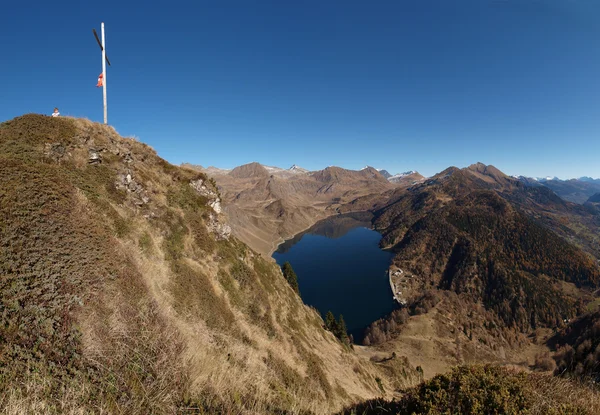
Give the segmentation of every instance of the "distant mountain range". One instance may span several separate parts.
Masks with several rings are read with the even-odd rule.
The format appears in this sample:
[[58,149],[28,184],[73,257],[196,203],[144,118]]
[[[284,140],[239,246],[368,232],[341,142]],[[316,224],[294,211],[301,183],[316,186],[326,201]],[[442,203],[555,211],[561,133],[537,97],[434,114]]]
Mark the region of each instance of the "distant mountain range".
[[[379,174],[392,183],[409,184],[415,184],[424,180],[425,180],[425,177],[416,171],[412,170],[392,175],[391,173],[384,169],[376,169],[370,166],[366,166],[358,171],[369,170],[376,170]],[[244,165],[236,167],[236,169],[241,167],[245,169],[249,168],[243,166],[259,165],[265,169],[268,173],[282,177],[286,177],[292,174],[305,174],[317,172],[322,170],[311,171],[294,164],[288,169],[273,166],[269,166],[254,162]],[[201,170],[209,174],[214,174],[219,175],[226,174],[232,171],[232,169],[224,169],[212,166],[205,168],[200,165],[196,165],[188,163],[182,163],[181,167],[191,168],[197,170]],[[334,166],[330,166],[327,168],[336,167]],[[349,171],[353,170],[343,169]],[[240,174],[239,172],[233,174]]]
[[[564,200],[583,205],[592,197],[600,192],[600,179],[593,178],[588,176],[577,178],[562,180],[555,176],[539,177],[516,176],[509,176],[519,181],[528,186],[533,187],[543,186],[550,189]],[[414,185],[425,181],[427,178],[416,171],[412,170],[392,175],[388,170],[382,169],[376,169],[367,165],[360,171],[368,169],[376,170],[379,174],[392,183],[404,185]],[[301,173],[303,174],[314,173],[295,164],[287,169],[270,166],[263,166],[268,173],[276,175],[280,177],[286,177]],[[201,166],[189,164],[184,164],[181,166],[201,170],[209,174],[221,175],[230,172],[230,169],[222,169],[211,166],[205,169]],[[475,165],[482,165],[480,162]]]
[[584,204],[585,207],[592,212],[596,212],[596,213],[600,214],[600,193],[596,193],[587,200]]
[[425,179],[421,174],[413,170],[400,173],[393,175],[384,169],[377,169],[377,171],[392,183],[396,183],[400,182],[404,183],[411,179],[416,183]]
[[587,203],[600,203],[600,193],[596,193],[587,200]]
[[386,179],[390,179],[388,178],[392,177],[392,173],[391,175],[387,170],[383,169],[377,169],[381,175],[382,174]]
[[600,192],[600,179],[594,179],[590,177],[583,177],[575,179],[561,180],[556,177],[540,178],[535,178],[520,176],[512,176],[529,186],[544,186],[549,188],[559,196],[565,200],[580,204],[584,204],[589,198],[595,194]]
[[393,183],[402,183],[411,182],[411,184],[415,184],[427,179],[419,173],[415,171],[406,171],[408,172],[401,173],[388,177],[388,180]]

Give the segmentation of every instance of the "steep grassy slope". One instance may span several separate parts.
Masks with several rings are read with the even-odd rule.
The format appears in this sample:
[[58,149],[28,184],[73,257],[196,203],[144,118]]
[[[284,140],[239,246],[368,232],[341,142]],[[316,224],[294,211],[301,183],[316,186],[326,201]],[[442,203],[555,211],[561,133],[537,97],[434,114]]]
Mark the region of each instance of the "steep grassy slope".
[[328,413],[351,401],[381,395],[376,377],[389,378],[373,365],[362,361],[321,327],[322,321],[316,312],[306,307],[290,288],[277,268],[228,234],[230,230],[219,213],[220,201],[217,189],[202,173],[172,166],[158,157],[151,148],[134,140],[121,138],[113,129],[84,120],[28,115],[0,124],[0,406],[5,413],[176,413]]

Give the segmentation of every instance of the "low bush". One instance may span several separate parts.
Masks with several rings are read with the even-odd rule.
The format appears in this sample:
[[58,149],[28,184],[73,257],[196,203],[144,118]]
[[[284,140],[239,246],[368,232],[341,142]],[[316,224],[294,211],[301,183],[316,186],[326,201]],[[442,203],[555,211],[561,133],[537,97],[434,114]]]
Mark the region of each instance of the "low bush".
[[[440,415],[445,414],[478,415],[498,414],[513,415],[521,414],[558,415],[595,414],[600,404],[600,393],[565,380],[546,375],[535,375],[516,372],[500,366],[463,366],[454,368],[450,373],[439,375],[407,391],[401,400],[389,401],[382,399],[367,401],[344,410],[340,414],[347,415],[397,414],[405,415],[420,414]],[[578,390],[582,396],[576,395]]]

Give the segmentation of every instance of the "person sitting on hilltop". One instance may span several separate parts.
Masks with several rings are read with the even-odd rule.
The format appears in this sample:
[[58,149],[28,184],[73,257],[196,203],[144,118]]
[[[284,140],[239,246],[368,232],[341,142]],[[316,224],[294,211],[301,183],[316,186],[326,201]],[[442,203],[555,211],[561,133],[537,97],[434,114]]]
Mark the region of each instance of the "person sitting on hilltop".
[[54,112],[52,113],[52,117],[59,117],[60,115],[58,108],[54,108]]

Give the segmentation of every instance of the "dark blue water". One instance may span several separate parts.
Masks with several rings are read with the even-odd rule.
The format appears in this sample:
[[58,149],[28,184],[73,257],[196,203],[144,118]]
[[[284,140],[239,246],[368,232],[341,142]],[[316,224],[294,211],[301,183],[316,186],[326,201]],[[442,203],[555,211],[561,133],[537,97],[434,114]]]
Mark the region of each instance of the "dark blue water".
[[324,316],[330,309],[337,318],[343,314],[349,333],[353,335],[356,343],[362,341],[364,329],[374,321],[390,313],[395,307],[387,274],[392,254],[379,248],[380,234],[370,228],[369,221],[340,216],[319,223],[304,233],[281,245],[273,256],[279,265],[289,261],[296,273],[302,298],[306,304],[314,306]]

